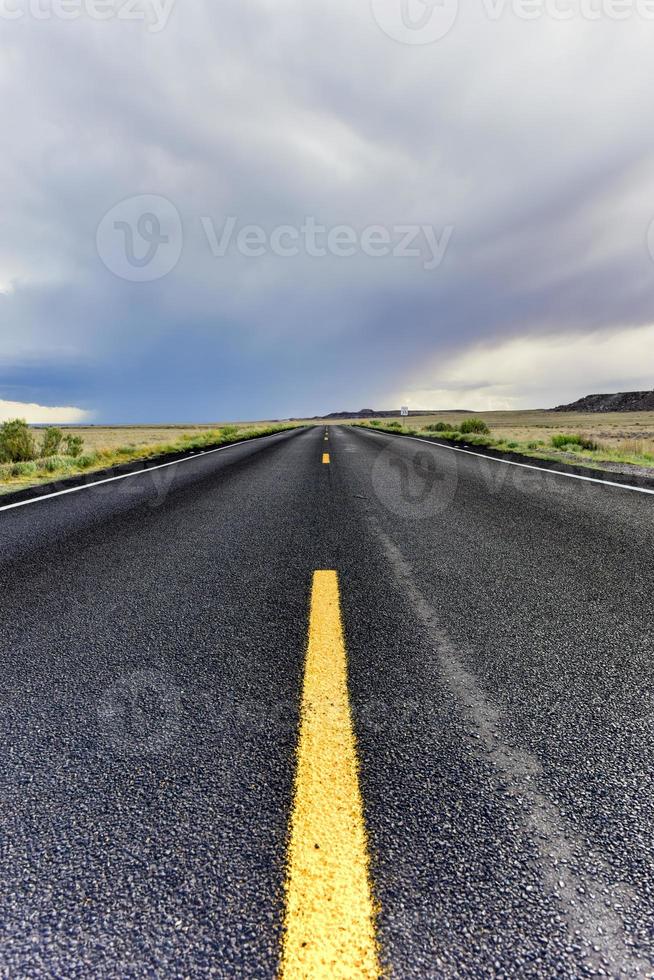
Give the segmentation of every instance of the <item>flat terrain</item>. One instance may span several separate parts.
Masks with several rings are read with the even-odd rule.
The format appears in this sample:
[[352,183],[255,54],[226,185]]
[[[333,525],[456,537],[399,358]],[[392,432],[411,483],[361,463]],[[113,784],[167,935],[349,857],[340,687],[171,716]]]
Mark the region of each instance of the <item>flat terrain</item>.
[[[569,463],[601,467],[627,473],[648,472],[654,465],[654,412],[580,413],[556,413],[544,411],[525,411],[521,412],[481,412],[477,413],[445,412],[382,420],[381,424],[385,426],[395,420],[410,428],[418,430],[438,422],[447,422],[457,426],[466,418],[474,417],[484,420],[492,432],[488,444],[503,450],[510,450]],[[551,444],[552,437],[559,434],[585,437],[596,443],[596,448],[588,451],[574,446],[555,449]],[[346,421],[360,424],[360,418]]]
[[[484,420],[494,433],[507,440],[515,440],[526,443],[533,440],[541,439],[545,440],[555,433],[586,433],[616,449],[624,440],[640,440],[654,453],[654,412],[614,413],[556,413],[541,411],[507,412],[477,412],[471,413],[443,412],[402,419],[399,415],[396,420],[414,427],[422,427],[440,421],[458,424],[467,417],[473,416]],[[385,418],[384,423],[394,420]]]
[[[621,472],[631,473],[646,472],[654,467],[654,413],[646,412],[596,414],[590,413],[554,413],[542,411],[474,413],[475,417],[482,418],[491,430],[491,444],[499,449],[516,451],[565,462],[601,466]],[[187,425],[156,425],[86,426],[62,427],[63,433],[81,436],[84,441],[83,453],[86,457],[85,473],[150,453],[154,447],[170,447],[184,439],[198,439],[224,425],[237,426],[241,429],[249,429],[276,423],[219,423]],[[64,466],[55,472],[16,473],[6,464],[0,467],[0,494],[71,475]],[[443,421],[459,425],[470,413],[444,412],[396,420],[415,430]],[[597,442],[597,450],[588,451],[572,446],[555,449],[551,446],[551,437],[558,434],[582,435]],[[347,424],[354,419],[336,423],[325,421],[325,425]],[[383,419],[384,426],[394,420]],[[306,424],[315,425],[315,421],[307,420]],[[41,432],[35,430],[37,442]]]
[[[517,439],[525,442],[559,432],[583,432],[614,445],[625,439],[639,439],[648,440],[654,449],[654,412],[612,413],[555,413],[544,411],[507,412],[469,413],[485,420],[491,430],[508,439]],[[467,416],[460,413],[438,413],[431,416],[417,416],[410,419],[411,424],[425,425],[441,420],[457,423]]]
[[[0,901],[0,960],[8,977],[276,976],[283,946],[284,888],[312,580],[317,570],[333,570],[340,586],[350,705],[356,739],[380,962],[396,976],[651,976],[654,969],[654,848],[651,824],[654,801],[653,496],[510,466],[394,436],[343,426],[286,432],[100,487],[0,512],[0,652],[3,660]],[[311,853],[338,857],[340,841],[326,835]]]
[[79,435],[84,439],[85,449],[95,451],[105,449],[114,450],[122,446],[143,446],[174,441],[186,436],[194,436],[230,424],[257,425],[258,423],[219,423],[208,424],[133,426],[126,425],[114,426],[61,426],[63,432]]

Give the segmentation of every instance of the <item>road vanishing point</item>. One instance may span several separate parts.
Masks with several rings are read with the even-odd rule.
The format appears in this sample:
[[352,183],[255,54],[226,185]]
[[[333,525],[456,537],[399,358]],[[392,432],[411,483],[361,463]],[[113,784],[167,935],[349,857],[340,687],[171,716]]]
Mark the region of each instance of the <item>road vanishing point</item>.
[[654,977],[654,560],[653,498],[645,492],[576,479],[359,427],[317,426],[288,431],[0,511],[0,624],[3,764],[0,770],[0,976],[97,978]]

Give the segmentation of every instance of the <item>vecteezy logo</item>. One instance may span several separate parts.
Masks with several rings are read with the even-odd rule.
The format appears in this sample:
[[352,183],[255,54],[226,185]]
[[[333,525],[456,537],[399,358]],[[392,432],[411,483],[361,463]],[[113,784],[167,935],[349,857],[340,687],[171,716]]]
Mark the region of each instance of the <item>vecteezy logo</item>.
[[431,518],[445,511],[452,504],[458,485],[458,474],[456,454],[442,453],[436,458],[432,450],[420,450],[403,453],[390,446],[379,453],[372,467],[371,478],[373,490],[377,498],[387,510],[401,518],[416,520]]
[[119,202],[104,215],[97,228],[96,239],[97,252],[106,267],[118,277],[135,282],[152,281],[163,277],[175,267],[181,255],[183,240],[181,219],[176,207],[166,198],[156,195],[138,195]]
[[391,38],[402,43],[420,45],[432,43],[444,37],[454,25],[458,12],[458,0],[371,0],[372,13],[379,27]]
[[169,751],[171,741],[179,737],[180,731],[182,704],[180,691],[172,678],[163,672],[155,669],[141,669],[121,677],[106,690],[98,705],[98,717],[101,734],[116,755],[133,756]]

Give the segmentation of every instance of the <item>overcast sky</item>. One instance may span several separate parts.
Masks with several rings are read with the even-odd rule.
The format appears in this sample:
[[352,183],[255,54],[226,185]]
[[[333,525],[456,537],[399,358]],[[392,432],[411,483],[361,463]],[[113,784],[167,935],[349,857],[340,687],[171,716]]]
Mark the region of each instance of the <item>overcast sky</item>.
[[33,420],[200,421],[294,416],[361,407],[487,408],[546,407],[596,391],[654,387],[654,237],[654,148],[652,62],[654,15],[643,0],[547,0],[535,20],[533,1],[467,0],[458,12],[452,0],[428,8],[419,0],[306,0],[142,1],[142,7],[92,0],[0,0],[0,100],[3,107],[3,151],[0,155],[0,418],[22,414]]

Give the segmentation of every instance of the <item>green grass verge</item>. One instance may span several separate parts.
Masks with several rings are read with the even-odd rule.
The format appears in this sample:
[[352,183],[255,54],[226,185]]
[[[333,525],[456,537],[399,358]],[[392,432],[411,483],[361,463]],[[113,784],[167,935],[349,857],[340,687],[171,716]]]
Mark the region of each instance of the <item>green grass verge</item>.
[[549,444],[541,440],[519,441],[503,439],[489,434],[464,433],[453,429],[430,425],[423,428],[417,428],[395,422],[387,424],[382,420],[372,420],[358,423],[359,427],[372,428],[378,431],[422,437],[436,437],[448,442],[461,443],[472,446],[519,453],[523,455],[551,462],[560,462],[592,468],[600,468],[606,463],[647,468],[654,472],[654,454],[646,451],[637,441],[627,442],[624,448],[605,447],[599,442],[582,434],[563,434],[550,436]]
[[6,493],[67,477],[111,468],[122,463],[144,459],[165,454],[204,449],[209,446],[225,445],[300,427],[292,423],[266,426],[244,427],[230,425],[170,441],[137,446],[128,444],[114,449],[101,449],[85,453],[76,458],[61,456],[55,456],[28,462],[0,464],[0,494]]

